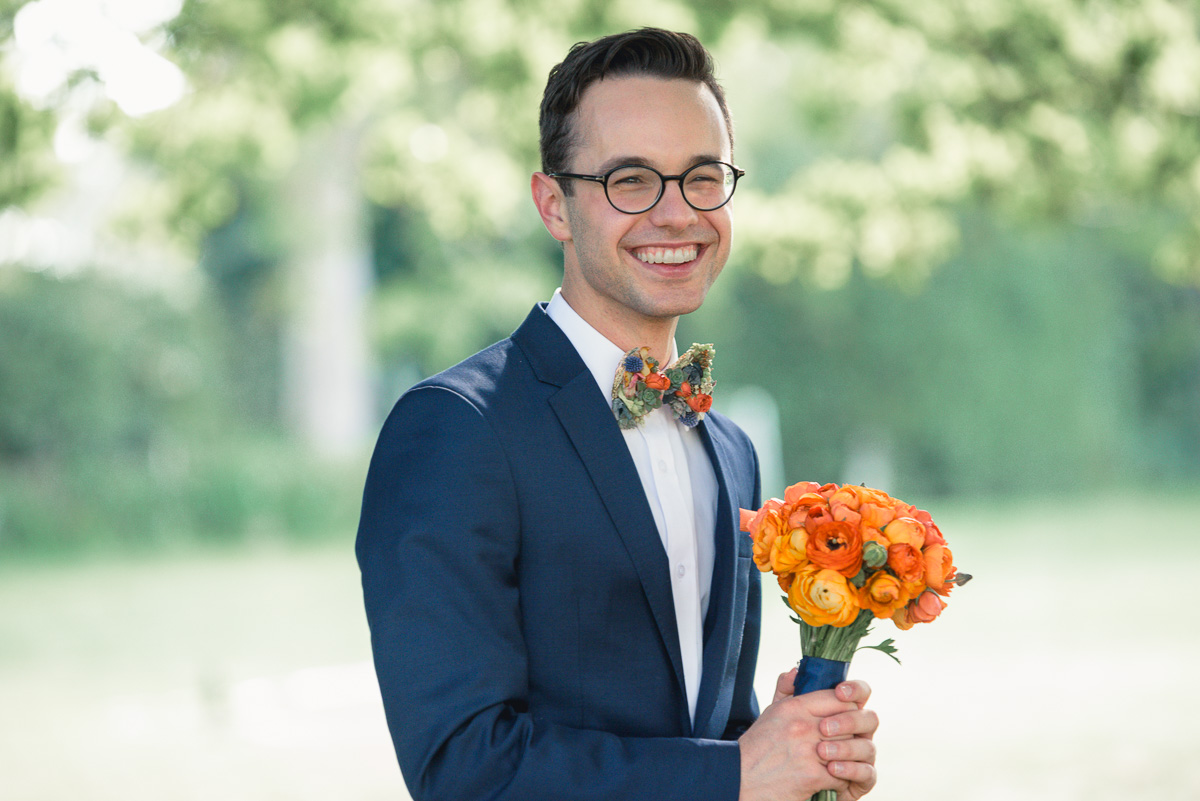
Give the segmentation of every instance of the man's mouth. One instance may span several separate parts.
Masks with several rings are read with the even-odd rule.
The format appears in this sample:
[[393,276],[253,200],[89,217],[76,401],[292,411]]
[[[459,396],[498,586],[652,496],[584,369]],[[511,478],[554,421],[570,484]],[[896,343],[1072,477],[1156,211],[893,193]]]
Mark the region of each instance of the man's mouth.
[[640,248],[634,251],[633,255],[642,262],[653,264],[682,264],[696,259],[698,254],[698,247],[696,243],[676,248],[650,247]]

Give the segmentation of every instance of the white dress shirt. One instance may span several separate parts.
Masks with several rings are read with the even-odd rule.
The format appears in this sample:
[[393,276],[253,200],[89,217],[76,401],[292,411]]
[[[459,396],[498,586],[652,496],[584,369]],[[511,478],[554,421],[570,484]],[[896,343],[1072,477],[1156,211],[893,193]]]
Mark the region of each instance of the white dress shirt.
[[[693,723],[701,676],[703,643],[703,622],[707,611],[713,571],[717,486],[715,473],[697,430],[688,428],[676,421],[667,405],[648,414],[640,427],[621,430],[634,462],[668,560],[689,710]],[[578,316],[557,289],[546,311],[575,347],[609,404],[615,373],[626,353]],[[679,356],[674,341],[668,365]]]

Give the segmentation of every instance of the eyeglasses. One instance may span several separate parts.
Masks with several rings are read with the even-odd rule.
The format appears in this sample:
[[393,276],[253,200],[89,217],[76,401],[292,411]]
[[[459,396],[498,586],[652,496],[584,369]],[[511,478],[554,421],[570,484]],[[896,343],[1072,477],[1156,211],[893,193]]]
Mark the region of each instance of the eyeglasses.
[[549,177],[585,180],[603,184],[607,199],[617,211],[628,214],[638,214],[653,208],[663,196],[666,182],[674,180],[679,182],[683,199],[693,208],[699,211],[713,211],[728,203],[734,192],[738,181],[746,172],[720,160],[696,164],[681,174],[667,176],[648,166],[624,165],[616,167],[602,175],[593,175],[555,172],[548,173]]

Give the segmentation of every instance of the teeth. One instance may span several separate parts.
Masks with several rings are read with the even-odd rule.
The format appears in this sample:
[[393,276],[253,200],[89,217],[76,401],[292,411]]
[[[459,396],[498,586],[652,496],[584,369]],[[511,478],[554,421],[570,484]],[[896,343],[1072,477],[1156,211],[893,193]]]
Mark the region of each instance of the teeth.
[[635,255],[641,261],[653,264],[678,264],[694,260],[697,256],[698,249],[696,245],[677,248],[648,248],[637,251]]

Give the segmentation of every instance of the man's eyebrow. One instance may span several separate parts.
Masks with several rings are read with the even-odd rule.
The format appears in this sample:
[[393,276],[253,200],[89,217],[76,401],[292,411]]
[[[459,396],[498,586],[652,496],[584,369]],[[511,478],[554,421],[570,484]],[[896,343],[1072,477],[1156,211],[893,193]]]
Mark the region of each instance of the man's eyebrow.
[[603,174],[614,168],[627,165],[645,166],[648,167],[652,166],[649,161],[643,157],[635,156],[614,156],[603,162],[597,169],[597,174]]
[[[603,162],[596,170],[596,174],[602,175],[617,167],[629,165],[651,167],[657,169],[646,157],[625,155],[612,157]],[[693,157],[688,163],[689,167],[698,164],[715,161],[723,161],[720,155],[700,154]]]

